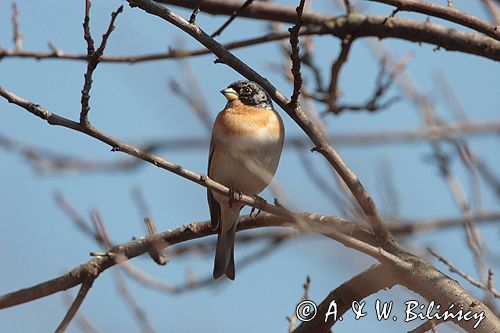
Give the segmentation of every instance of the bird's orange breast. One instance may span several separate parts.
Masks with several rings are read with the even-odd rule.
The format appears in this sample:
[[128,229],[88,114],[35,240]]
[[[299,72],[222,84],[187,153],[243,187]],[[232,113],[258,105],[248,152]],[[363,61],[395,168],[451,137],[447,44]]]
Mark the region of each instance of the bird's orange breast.
[[284,132],[284,127],[282,121],[277,112],[273,110],[253,107],[245,105],[237,100],[229,102],[225,109],[217,117],[213,130],[215,135],[230,136],[237,135],[244,136],[261,135],[264,129],[266,136],[275,137],[283,136]]

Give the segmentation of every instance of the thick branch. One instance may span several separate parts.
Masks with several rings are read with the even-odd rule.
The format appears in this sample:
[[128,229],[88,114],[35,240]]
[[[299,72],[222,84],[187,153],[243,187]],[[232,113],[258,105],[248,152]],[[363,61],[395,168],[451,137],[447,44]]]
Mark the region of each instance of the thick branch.
[[[96,276],[117,263],[148,253],[152,247],[161,244],[161,248],[215,234],[209,222],[194,223],[154,235],[141,238],[111,248],[106,256],[98,256],[75,268],[69,272],[59,277],[28,288],[0,296],[0,309],[6,308],[38,299],[76,286],[84,282],[87,278]],[[370,234],[351,223],[336,218],[305,213],[301,217],[312,222],[317,227],[330,225],[329,232],[325,231],[325,235],[330,236],[333,228],[343,233],[352,235],[375,245],[375,241]],[[254,218],[243,216],[238,224],[238,231],[264,227],[274,227],[278,226],[293,227],[288,220],[265,213],[261,213],[258,217]]]
[[495,39],[500,41],[500,27],[461,11],[454,7],[444,6],[424,1],[408,0],[369,0],[369,1],[382,3],[394,6],[400,11],[407,11],[416,12],[444,19],[464,26],[485,34]]
[[[322,26],[322,33],[336,36],[343,39],[348,35],[355,37],[364,37],[397,38],[419,43],[424,42],[449,50],[472,54],[500,61],[500,42],[494,39],[475,32],[466,32],[431,23],[393,17],[372,16],[355,13],[345,16],[336,17],[310,11],[304,11],[302,18],[305,25]],[[295,23],[296,19],[295,8],[291,6],[279,5],[267,2],[254,2],[245,10],[241,12],[238,16],[280,22]],[[228,15],[241,6],[240,2],[221,0],[202,0],[201,9],[205,12],[218,15]],[[192,8],[195,2],[188,0],[158,0],[158,2],[180,6],[187,8]]]

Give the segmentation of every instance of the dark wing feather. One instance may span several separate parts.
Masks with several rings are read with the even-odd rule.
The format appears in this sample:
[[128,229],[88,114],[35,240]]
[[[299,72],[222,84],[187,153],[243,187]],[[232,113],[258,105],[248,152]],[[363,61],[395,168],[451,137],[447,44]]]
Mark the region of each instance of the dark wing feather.
[[[221,213],[219,204],[214,198],[211,190],[207,188],[207,196],[210,213],[211,218],[212,230],[216,230],[219,225]],[[210,145],[210,148],[208,164],[208,174],[210,177],[210,168],[212,159],[215,149],[214,139],[212,138]]]

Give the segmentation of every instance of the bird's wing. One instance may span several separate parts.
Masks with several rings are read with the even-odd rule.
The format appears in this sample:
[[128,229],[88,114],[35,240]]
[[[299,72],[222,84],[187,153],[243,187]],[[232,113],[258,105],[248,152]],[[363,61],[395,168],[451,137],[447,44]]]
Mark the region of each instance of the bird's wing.
[[[211,218],[212,230],[216,230],[219,225],[221,215],[221,211],[219,203],[214,199],[212,191],[209,189],[207,189],[207,196],[210,213]],[[215,144],[213,136],[210,143],[210,147],[208,163],[208,175],[210,176],[211,172],[210,171],[212,159],[215,149]]]

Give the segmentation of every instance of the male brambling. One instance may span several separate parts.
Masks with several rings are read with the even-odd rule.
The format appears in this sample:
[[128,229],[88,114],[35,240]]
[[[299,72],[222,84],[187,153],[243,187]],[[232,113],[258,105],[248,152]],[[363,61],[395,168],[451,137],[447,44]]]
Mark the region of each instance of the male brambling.
[[[242,193],[257,196],[270,182],[277,169],[284,141],[284,126],[279,114],[274,110],[270,97],[262,87],[255,82],[242,80],[232,83],[227,89],[220,91],[227,98],[227,103],[223,111],[219,113],[213,126],[208,165],[208,174],[210,178]],[[236,229],[240,211],[244,205],[231,199],[224,195],[208,190],[208,200],[213,230],[218,229],[218,236],[214,264],[213,276],[215,280],[224,274],[233,281],[235,277],[234,256],[234,245]]]

